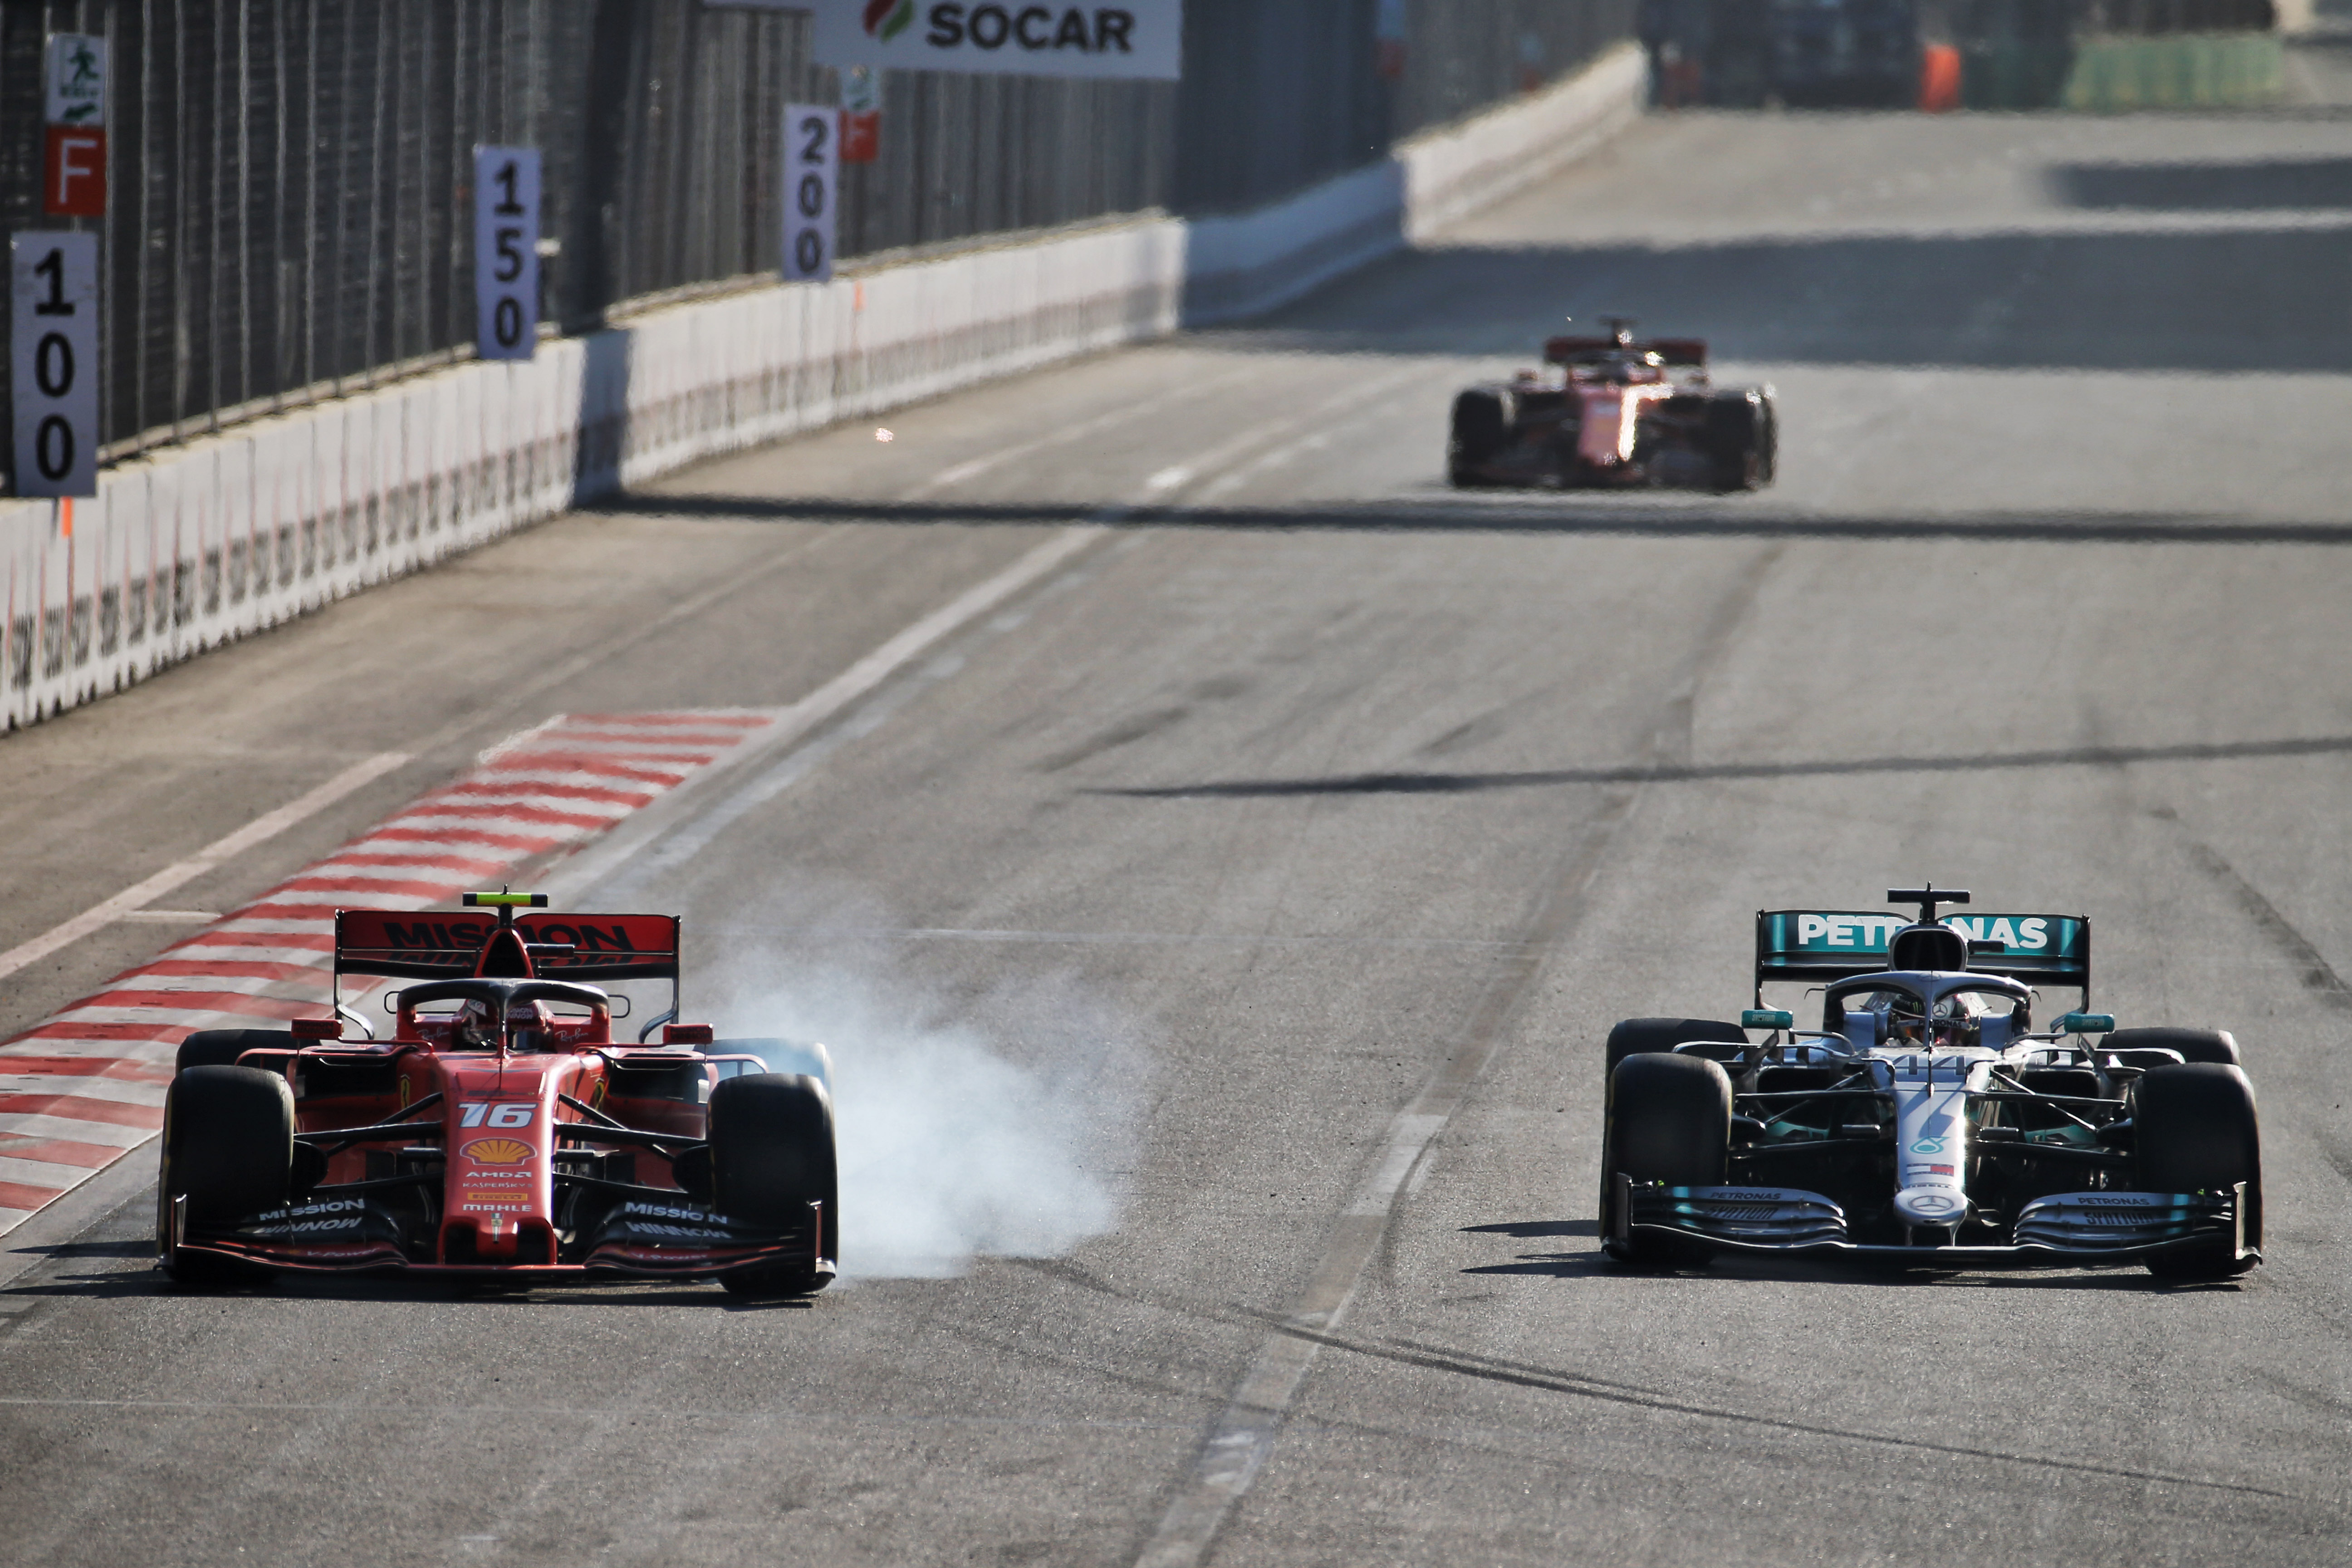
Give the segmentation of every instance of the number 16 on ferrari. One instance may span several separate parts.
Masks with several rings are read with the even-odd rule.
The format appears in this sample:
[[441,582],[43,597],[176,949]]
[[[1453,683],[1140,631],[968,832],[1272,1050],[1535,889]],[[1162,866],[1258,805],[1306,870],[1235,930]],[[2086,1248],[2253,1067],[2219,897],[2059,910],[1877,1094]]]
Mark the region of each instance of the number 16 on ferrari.
[[478,316],[477,353],[482,359],[527,360],[533,356],[539,330],[541,153],[533,148],[477,146],[475,173]]

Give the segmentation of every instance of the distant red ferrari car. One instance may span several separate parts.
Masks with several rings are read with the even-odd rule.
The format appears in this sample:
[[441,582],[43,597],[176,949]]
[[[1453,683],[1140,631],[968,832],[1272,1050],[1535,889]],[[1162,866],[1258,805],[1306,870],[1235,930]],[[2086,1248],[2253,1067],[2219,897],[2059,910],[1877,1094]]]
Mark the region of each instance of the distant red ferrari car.
[[1474,386],[1459,394],[1454,405],[1448,467],[1454,486],[1663,487],[1730,491],[1758,489],[1772,481],[1777,462],[1777,422],[1770,388],[1715,388],[1706,374],[1707,345],[1698,340],[1636,340],[1629,320],[1608,317],[1609,337],[1557,337],[1547,342],[1545,366],[1520,372],[1511,382]]
[[[180,1280],[223,1279],[269,1270],[388,1270],[542,1283],[625,1276],[719,1280],[732,1291],[800,1294],[822,1289],[835,1275],[837,1187],[833,1120],[822,1048],[763,1040],[714,1041],[710,1026],[677,1024],[679,921],[667,915],[516,916],[546,904],[543,894],[467,894],[467,906],[496,908],[497,920],[445,911],[340,910],[336,919],[333,1013],[289,1030],[199,1031],[183,1042],[165,1110],[157,1241],[162,1266]],[[391,1038],[344,1039],[345,1020],[368,1027],[341,994],[346,975],[389,976],[415,982],[386,996]],[[625,986],[649,982],[669,1001],[660,1046],[614,1040],[612,1022],[631,1005]],[[773,1056],[808,1071],[771,1072]]]

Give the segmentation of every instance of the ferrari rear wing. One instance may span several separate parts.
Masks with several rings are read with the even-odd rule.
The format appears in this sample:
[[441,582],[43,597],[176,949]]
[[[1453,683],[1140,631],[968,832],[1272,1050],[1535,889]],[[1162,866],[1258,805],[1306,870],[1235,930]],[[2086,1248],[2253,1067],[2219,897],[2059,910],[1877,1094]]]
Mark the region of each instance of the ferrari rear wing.
[[[568,914],[523,916],[513,921],[540,977],[577,982],[678,979],[680,920],[667,914]],[[334,973],[338,982],[348,973],[430,980],[471,975],[485,942],[499,927],[496,919],[436,910],[345,910],[336,912]]]
[[[1762,910],[1757,914],[1755,984],[1759,1006],[1766,982],[1830,982],[1885,970],[1889,940],[1915,917],[1877,911]],[[2090,986],[2090,931],[2087,918],[2044,914],[1946,915],[1939,922],[1963,934],[1970,943],[1969,969],[2028,982],[2078,987],[2087,1005]]]
[[1615,338],[1600,336],[1561,336],[1548,340],[1544,357],[1549,363],[1569,364],[1618,352],[1629,346],[1633,353],[1655,352],[1667,365],[1703,367],[1707,363],[1707,343],[1703,340],[1662,339],[1634,342],[1629,345],[1622,345]]

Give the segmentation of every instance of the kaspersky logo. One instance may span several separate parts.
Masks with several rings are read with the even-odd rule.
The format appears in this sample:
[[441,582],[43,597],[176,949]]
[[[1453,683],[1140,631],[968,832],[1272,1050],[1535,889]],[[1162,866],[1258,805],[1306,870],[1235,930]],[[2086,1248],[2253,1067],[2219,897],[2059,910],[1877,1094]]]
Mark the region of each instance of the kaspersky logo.
[[914,22],[917,9],[915,0],[866,0],[863,19],[866,33],[886,42],[894,38]]

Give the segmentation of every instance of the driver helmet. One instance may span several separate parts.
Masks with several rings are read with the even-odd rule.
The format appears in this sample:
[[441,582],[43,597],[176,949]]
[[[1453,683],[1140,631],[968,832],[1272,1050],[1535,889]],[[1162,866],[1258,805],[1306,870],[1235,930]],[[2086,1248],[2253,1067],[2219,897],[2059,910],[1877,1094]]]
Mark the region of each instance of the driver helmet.
[[1909,992],[1897,989],[1884,993],[1888,1016],[1888,1035],[1889,1038],[1916,1043],[1925,1037],[1927,1022],[1919,999]]
[[543,1003],[533,1001],[510,1003],[507,1015],[513,1050],[520,1052],[543,1051],[551,1048],[554,1043],[554,1016]]
[[1980,1023],[1980,1009],[1969,997],[1958,994],[1948,994],[1936,1001],[1933,1010],[1934,1033],[1937,1043],[1951,1045],[1973,1044],[1979,1037]]
[[[510,1002],[505,1014],[514,1050],[530,1051],[545,1049],[552,1042],[553,1016],[544,1004],[534,1001]],[[500,1035],[497,1008],[488,1000],[469,997],[463,1003],[454,1026],[453,1037],[460,1048],[497,1049]]]
[[499,1041],[499,1026],[496,1011],[488,1002],[476,998],[468,998],[463,1002],[455,1020],[452,1032],[453,1042],[460,1048],[496,1049]]

